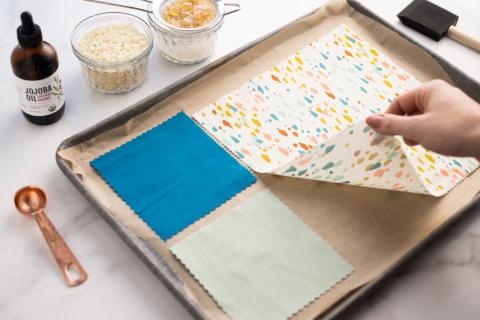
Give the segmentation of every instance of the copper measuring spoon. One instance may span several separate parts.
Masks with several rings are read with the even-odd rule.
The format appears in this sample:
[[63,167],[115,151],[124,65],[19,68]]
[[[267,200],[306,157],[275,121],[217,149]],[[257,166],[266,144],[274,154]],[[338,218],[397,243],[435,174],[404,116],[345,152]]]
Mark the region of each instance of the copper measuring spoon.
[[[86,272],[75,257],[45,213],[44,210],[47,201],[47,197],[45,193],[41,188],[34,186],[25,186],[17,191],[14,198],[15,206],[20,213],[33,216],[38,224],[62,272],[66,282],[71,287],[77,286],[85,282],[88,276]],[[78,276],[74,277],[72,272],[76,272]]]

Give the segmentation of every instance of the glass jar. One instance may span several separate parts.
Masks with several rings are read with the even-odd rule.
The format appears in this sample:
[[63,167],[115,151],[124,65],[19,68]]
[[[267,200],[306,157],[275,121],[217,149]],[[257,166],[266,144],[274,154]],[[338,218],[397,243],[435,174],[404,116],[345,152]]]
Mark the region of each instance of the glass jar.
[[[141,19],[133,15],[119,12],[108,12],[91,16],[81,21],[74,29],[71,36],[71,43],[72,49],[75,55],[79,60],[82,66],[83,72],[90,86],[95,89],[103,92],[112,93],[118,93],[130,91],[140,85],[144,80],[146,76],[149,54],[153,46],[153,36],[149,26]],[[131,24],[147,38],[148,46],[144,50],[134,57],[125,61],[113,62],[103,62],[92,60],[81,53],[79,49],[79,44],[83,36],[88,32],[98,27],[117,23],[124,24]]]
[[[162,55],[167,59],[173,62],[183,64],[191,64],[200,62],[206,59],[213,53],[217,39],[217,34],[223,23],[225,15],[239,10],[239,4],[224,4],[223,1],[212,1],[216,9],[216,13],[212,21],[203,26],[195,28],[183,28],[174,26],[169,24],[163,19],[162,14],[166,7],[173,4],[176,0],[167,0],[163,1],[152,1],[149,6],[148,20],[155,33],[156,43]],[[228,5],[238,8],[229,12],[225,12],[224,7]]]

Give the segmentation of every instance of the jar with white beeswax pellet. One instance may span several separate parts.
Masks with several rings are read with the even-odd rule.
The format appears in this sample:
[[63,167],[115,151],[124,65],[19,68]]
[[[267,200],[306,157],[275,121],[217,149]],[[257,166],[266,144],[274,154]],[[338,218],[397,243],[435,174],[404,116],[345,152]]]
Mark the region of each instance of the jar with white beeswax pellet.
[[[240,8],[238,4],[226,4],[222,1],[204,0],[177,0],[155,1],[150,2],[148,17],[150,25],[155,30],[156,43],[162,55],[167,59],[173,62],[183,64],[190,64],[200,62],[208,58],[213,52],[216,45],[217,37],[217,33],[223,24],[225,15],[238,11]],[[236,8],[231,11],[226,12],[224,6],[231,6]]]
[[73,51],[81,63],[85,77],[90,86],[100,91],[110,93],[118,93],[130,91],[140,85],[146,77],[149,54],[153,45],[153,36],[149,27],[145,22],[136,16],[124,13],[109,12],[95,15],[80,22],[75,28],[71,36],[71,43]]

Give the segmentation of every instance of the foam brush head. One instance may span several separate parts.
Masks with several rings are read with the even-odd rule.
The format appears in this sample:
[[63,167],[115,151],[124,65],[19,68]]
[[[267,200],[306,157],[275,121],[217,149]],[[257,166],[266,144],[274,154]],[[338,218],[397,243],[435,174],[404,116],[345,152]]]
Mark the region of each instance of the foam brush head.
[[456,25],[459,17],[445,9],[434,4],[426,0],[414,0],[397,15],[401,22],[406,25],[437,41],[438,41],[445,35],[446,35],[451,25]]

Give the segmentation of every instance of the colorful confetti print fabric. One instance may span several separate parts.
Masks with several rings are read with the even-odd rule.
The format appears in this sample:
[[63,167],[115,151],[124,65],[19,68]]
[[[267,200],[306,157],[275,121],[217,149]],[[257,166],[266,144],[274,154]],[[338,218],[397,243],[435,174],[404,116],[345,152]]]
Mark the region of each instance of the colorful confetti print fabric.
[[236,90],[214,102],[193,115],[198,122],[243,162],[257,172],[267,173],[387,189],[429,194],[439,196],[446,193],[478,167],[476,159],[445,157],[426,150],[420,146],[410,147],[397,137],[380,137],[367,127],[364,120],[367,116],[384,111],[395,98],[408,90],[419,86],[420,82],[399,67],[377,49],[371,46],[349,27],[342,24],[328,34],[313,42],[284,61],[252,79]]
[[121,198],[165,241],[207,214],[256,181],[253,175],[213,140],[183,112],[182,112],[125,144],[91,161],[92,166]]
[[221,308],[234,320],[269,319],[286,319],[335,285],[353,271],[352,266],[346,261],[331,247],[308,227],[285,205],[267,189],[256,194],[218,219],[187,237],[172,247],[171,251],[186,267],[218,303]]

